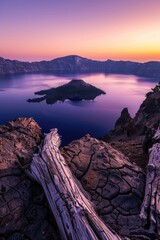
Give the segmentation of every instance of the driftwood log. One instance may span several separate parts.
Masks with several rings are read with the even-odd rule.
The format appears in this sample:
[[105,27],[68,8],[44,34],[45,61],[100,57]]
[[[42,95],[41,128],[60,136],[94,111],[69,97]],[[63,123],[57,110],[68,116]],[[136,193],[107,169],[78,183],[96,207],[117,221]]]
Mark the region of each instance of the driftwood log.
[[52,212],[57,223],[61,237],[64,240],[70,239],[73,240],[116,240],[121,239],[118,235],[110,230],[97,215],[92,204],[86,196],[86,194],[82,188],[72,174],[60,152],[59,147],[61,142],[60,137],[58,134],[57,129],[53,129],[49,134],[47,134],[44,140],[43,146],[40,146],[39,153],[34,155],[33,160],[30,167],[29,173],[36,181],[40,183],[43,188],[45,193]]
[[140,217],[143,219],[145,224],[147,224],[150,229],[151,233],[157,231],[158,235],[160,235],[160,128],[155,134],[153,138],[153,143],[154,143],[152,147],[149,151],[149,161],[147,167],[147,174],[146,181],[145,194],[141,209]]

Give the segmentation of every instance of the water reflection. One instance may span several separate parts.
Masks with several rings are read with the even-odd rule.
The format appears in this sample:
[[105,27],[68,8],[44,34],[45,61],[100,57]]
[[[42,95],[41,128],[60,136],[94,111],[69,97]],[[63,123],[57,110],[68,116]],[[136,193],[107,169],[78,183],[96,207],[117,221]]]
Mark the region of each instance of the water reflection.
[[[45,132],[48,132],[50,128],[57,127],[62,135],[63,143],[66,144],[72,140],[80,137],[87,133],[89,133],[96,137],[102,136],[112,128],[123,107],[128,107],[132,117],[135,114],[145,97],[145,94],[156,84],[157,80],[155,79],[151,79],[143,78],[131,75],[119,75],[111,74],[107,75],[103,74],[89,74],[77,75],[73,74],[56,76],[51,74],[19,74],[17,75],[0,76],[0,111],[1,115],[0,120],[0,124],[2,124],[17,117],[33,117],[42,127]],[[81,79],[105,91],[107,95],[102,95],[98,97],[93,101],[71,102],[68,100],[63,103],[59,102],[53,105],[48,105],[44,102],[31,104],[25,101],[29,98],[35,97],[34,92],[62,85],[74,78]]]

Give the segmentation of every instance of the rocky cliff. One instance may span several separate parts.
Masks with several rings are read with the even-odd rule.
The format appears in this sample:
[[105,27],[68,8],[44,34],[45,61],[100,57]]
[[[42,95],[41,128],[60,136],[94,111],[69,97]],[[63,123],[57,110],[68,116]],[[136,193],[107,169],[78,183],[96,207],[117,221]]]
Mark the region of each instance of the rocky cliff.
[[160,124],[160,91],[152,91],[154,92],[149,92],[146,96],[146,98],[140,107],[140,108],[136,114],[135,118],[134,119],[135,132],[140,134],[144,134],[147,130],[152,129],[157,129]]
[[127,108],[124,108],[121,113],[121,115],[117,121],[116,121],[114,129],[109,133],[108,138],[112,138],[113,140],[113,137],[121,139],[124,138],[138,136],[144,136],[148,131],[153,130],[157,130],[157,129],[160,124],[160,92],[159,87],[159,83],[152,91],[146,94],[146,98],[141,105],[134,118],[131,118]]
[[114,61],[110,60],[104,61],[98,61],[89,59],[74,55],[70,55],[72,56],[67,56],[59,58],[54,59],[50,61],[31,62],[22,62],[14,60],[10,60],[2,58],[0,58],[0,74],[25,73],[43,72],[62,73],[81,73],[96,72],[111,73],[132,74],[147,77],[160,77],[160,62],[153,62],[141,63],[126,61]]
[[148,150],[152,145],[152,138],[155,132],[160,125],[160,90],[159,88],[160,84],[158,84],[151,92],[147,93],[145,99],[141,105],[134,118],[131,118],[127,108],[123,109],[119,118],[116,122],[114,129],[107,134],[107,135],[102,138],[105,141],[110,142],[112,146],[113,146],[118,150],[122,152],[133,162],[135,162],[140,166],[144,168],[146,166],[148,159]]

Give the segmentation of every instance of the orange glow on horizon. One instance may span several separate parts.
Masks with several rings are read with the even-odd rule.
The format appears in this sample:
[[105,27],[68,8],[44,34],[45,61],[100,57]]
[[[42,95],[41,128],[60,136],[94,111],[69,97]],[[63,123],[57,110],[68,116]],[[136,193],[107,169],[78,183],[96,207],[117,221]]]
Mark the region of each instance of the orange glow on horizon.
[[39,8],[30,0],[25,3],[14,0],[20,4],[18,5],[9,0],[8,3],[0,3],[0,25],[1,33],[0,56],[6,58],[31,61],[48,60],[55,58],[73,54],[88,58],[100,60],[112,59],[115,60],[127,60],[144,62],[153,60],[160,61],[160,13],[159,15],[160,4],[159,0],[149,1],[151,0],[136,0],[132,1],[126,0],[116,0],[110,1],[98,0],[92,0],[92,5],[87,1],[82,0],[81,3],[70,0],[67,6],[63,0],[56,3],[48,0],[44,1],[40,1]]

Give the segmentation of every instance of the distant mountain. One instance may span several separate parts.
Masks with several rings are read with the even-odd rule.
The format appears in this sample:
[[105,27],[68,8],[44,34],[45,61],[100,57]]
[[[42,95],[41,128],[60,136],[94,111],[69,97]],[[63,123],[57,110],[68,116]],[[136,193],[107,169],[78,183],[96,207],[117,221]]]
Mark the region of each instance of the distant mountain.
[[81,73],[96,72],[111,73],[132,74],[147,77],[160,77],[160,62],[152,61],[153,62],[140,63],[128,61],[114,61],[110,60],[104,61],[98,61],[85,58],[75,55],[72,55],[54,59],[50,61],[31,62],[23,62],[15,60],[11,60],[2,58],[0,58],[0,74],[27,73],[42,72],[65,73]]

